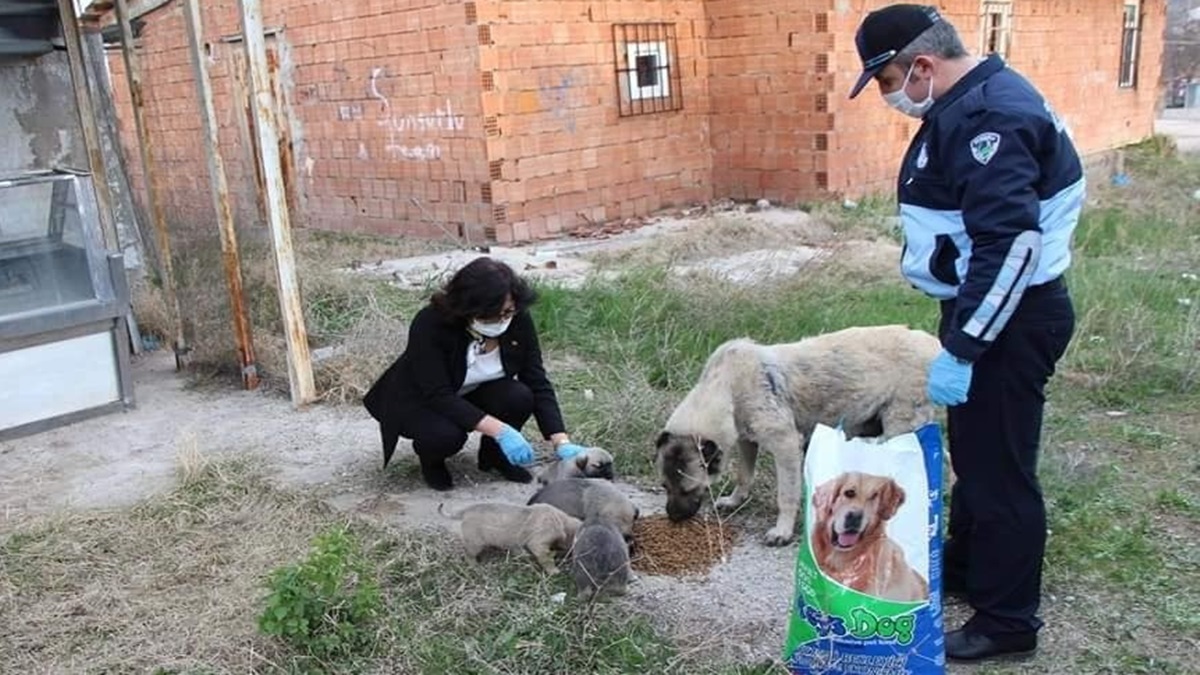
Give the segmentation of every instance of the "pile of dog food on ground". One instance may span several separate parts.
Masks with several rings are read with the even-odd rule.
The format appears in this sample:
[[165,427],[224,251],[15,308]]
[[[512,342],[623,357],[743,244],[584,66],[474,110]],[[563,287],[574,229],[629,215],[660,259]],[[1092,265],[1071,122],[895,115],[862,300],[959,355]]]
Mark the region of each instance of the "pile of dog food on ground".
[[664,514],[640,517],[634,524],[635,551],[630,563],[633,569],[647,574],[682,576],[702,574],[731,554],[738,533],[730,523],[720,521],[713,515],[699,516],[680,523],[673,523]]

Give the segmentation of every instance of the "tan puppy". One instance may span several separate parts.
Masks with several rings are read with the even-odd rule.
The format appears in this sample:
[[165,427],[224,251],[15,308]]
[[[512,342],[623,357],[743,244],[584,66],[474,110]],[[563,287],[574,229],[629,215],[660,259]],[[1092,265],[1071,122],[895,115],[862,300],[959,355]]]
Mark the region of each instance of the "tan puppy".
[[567,552],[571,548],[581,524],[580,519],[571,516],[552,506],[543,504],[528,506],[499,503],[480,503],[468,507],[456,514],[449,514],[443,511],[443,504],[438,505],[438,512],[449,518],[462,521],[461,536],[468,555],[477,561],[486,549],[495,548],[510,551],[528,551],[548,574],[558,573],[553,551]]
[[531,497],[528,504],[549,504],[570,515],[581,520],[598,520],[607,521],[615,525],[626,541],[632,540],[634,522],[639,515],[639,511],[629,498],[608,480],[597,478],[567,478],[549,483]]
[[585,452],[570,458],[559,460],[546,466],[539,474],[537,479],[540,484],[544,485],[554,481],[575,477],[585,477],[602,478],[610,480],[614,479],[613,458],[610,453],[599,447],[588,447]]
[[856,472],[846,472],[824,483],[813,493],[814,525],[811,535],[811,544],[814,557],[821,570],[832,579],[861,593],[888,600],[907,602],[923,601],[928,598],[928,583],[907,563],[903,550],[887,536],[885,529],[888,521],[905,501],[905,491],[893,478]]
[[585,601],[598,594],[625,595],[631,574],[628,548],[621,534],[613,524],[607,521],[594,519],[584,521],[577,534],[571,558],[571,570],[579,597]]

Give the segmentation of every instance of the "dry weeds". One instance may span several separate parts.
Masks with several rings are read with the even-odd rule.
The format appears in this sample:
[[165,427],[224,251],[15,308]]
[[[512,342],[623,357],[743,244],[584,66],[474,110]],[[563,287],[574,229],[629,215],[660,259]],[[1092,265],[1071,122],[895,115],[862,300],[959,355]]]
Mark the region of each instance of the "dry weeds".
[[7,532],[0,553],[0,595],[0,671],[16,673],[55,672],[150,672],[159,667],[194,669],[220,664],[231,672],[248,672],[272,667],[282,657],[275,645],[256,635],[254,620],[263,574],[281,562],[303,554],[310,536],[335,517],[297,498],[273,491],[252,474],[249,463],[215,465],[205,462],[193,447],[180,450],[179,489],[128,511],[64,513],[50,521],[19,524]]

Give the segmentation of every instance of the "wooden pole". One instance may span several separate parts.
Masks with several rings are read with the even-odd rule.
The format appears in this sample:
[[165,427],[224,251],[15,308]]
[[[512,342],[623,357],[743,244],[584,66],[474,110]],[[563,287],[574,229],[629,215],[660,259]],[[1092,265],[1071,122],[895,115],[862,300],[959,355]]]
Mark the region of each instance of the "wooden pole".
[[182,317],[175,284],[170,238],[160,198],[157,172],[154,166],[151,141],[145,121],[145,105],[140,60],[134,47],[134,40],[128,12],[127,0],[116,0],[115,6],[122,37],[121,46],[139,143],[147,201],[156,234],[159,253],[162,285],[175,333],[173,343],[178,370],[188,362],[188,350],[183,333]]
[[82,42],[78,20],[72,0],[58,0],[58,7],[70,72],[89,168],[92,178],[103,236],[106,244],[111,250],[120,251],[120,246],[112,210],[112,200],[110,195],[89,84],[87,79]]
[[279,132],[267,62],[261,0],[239,0],[248,73],[253,101],[252,107],[266,194],[263,201],[272,238],[277,274],[279,300],[286,338],[291,396],[293,405],[299,407],[315,400],[316,395],[310,354],[294,259],[289,215],[278,145]]
[[184,14],[189,47],[200,107],[204,134],[203,138],[211,182],[211,191],[217,217],[235,337],[237,344],[243,384],[246,389],[254,389],[259,385],[251,326],[246,312],[239,250],[222,155],[220,151],[218,129],[212,95],[212,90],[202,45],[202,23],[198,0],[185,0]]

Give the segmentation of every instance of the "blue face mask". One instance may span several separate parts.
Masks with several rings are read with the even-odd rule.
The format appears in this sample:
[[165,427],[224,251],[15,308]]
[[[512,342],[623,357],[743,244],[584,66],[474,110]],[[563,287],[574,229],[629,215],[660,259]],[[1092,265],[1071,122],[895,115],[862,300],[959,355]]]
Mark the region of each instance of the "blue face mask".
[[914,101],[908,96],[906,89],[915,67],[915,61],[910,66],[902,85],[895,91],[882,96],[890,106],[904,114],[917,119],[922,118],[934,102],[932,94],[934,78],[930,77],[928,94],[924,100],[918,103]]

